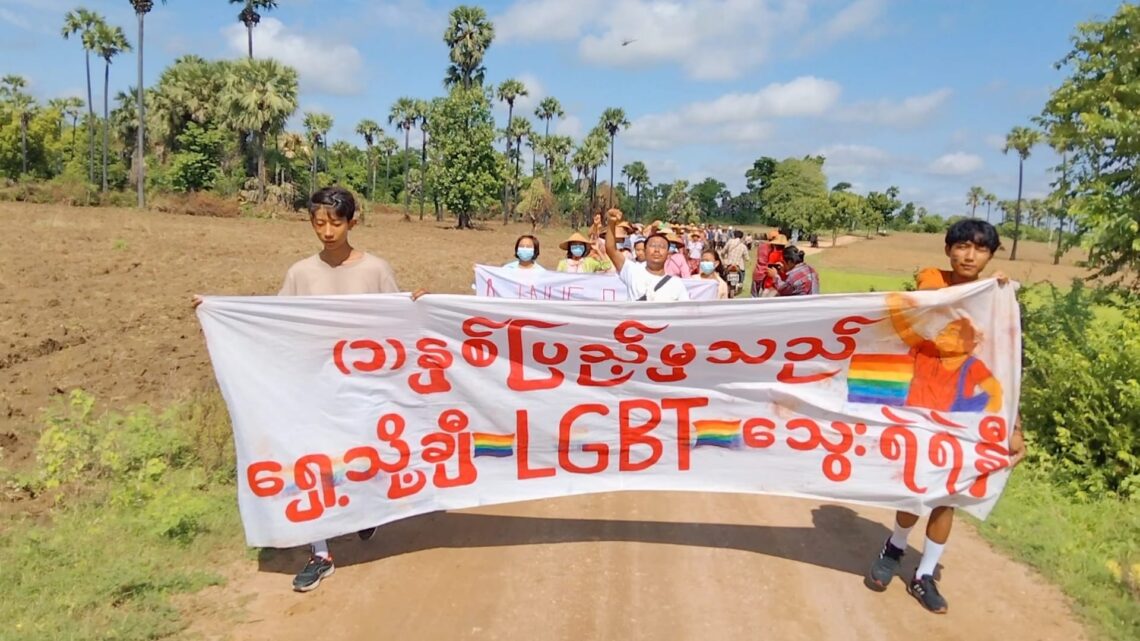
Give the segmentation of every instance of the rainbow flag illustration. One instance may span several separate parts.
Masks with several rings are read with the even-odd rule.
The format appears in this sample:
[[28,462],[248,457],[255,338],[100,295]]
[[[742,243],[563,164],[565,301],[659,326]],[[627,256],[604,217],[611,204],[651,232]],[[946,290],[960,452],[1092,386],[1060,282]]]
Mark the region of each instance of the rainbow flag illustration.
[[852,356],[847,380],[848,388],[848,402],[893,406],[901,406],[905,405],[909,389],[914,373],[914,358],[907,354],[857,354]]
[[713,419],[709,420],[699,420],[692,422],[697,438],[693,447],[712,446],[733,449],[740,448],[742,439],[741,434],[741,422],[738,418],[733,420],[725,419]]
[[474,435],[474,457],[488,456],[493,457],[508,457],[513,456],[513,448],[514,436],[486,433],[480,433],[476,432]]

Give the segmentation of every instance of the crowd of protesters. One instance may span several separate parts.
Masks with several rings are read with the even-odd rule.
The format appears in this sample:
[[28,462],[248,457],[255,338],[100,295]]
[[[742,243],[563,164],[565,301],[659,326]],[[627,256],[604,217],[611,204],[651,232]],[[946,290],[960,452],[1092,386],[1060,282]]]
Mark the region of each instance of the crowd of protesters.
[[[663,273],[677,279],[699,278],[717,281],[718,299],[736,298],[743,294],[750,256],[754,250],[756,255],[750,292],[752,298],[813,295],[821,293],[818,274],[805,260],[805,251],[787,241],[787,233],[775,230],[758,237],[731,226],[664,223],[659,220],[646,224],[629,222],[616,209],[617,215],[613,225],[599,213],[595,215],[586,235],[576,231],[558,245],[564,256],[557,263],[557,272],[587,274],[620,274],[621,266],[607,252],[607,237],[612,233],[615,247],[624,259],[639,265],[648,264],[647,243],[652,237],[661,237],[664,248]],[[537,263],[541,245],[535,236],[526,234],[515,241],[514,260],[503,267],[512,269],[545,269]]]

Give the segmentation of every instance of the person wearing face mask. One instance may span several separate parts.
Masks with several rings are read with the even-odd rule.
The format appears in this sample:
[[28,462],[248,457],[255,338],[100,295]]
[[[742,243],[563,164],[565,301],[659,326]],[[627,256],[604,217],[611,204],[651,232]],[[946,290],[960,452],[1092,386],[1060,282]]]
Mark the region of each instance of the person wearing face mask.
[[590,240],[576,231],[565,241],[558,246],[566,252],[566,257],[560,261],[557,267],[557,272],[572,273],[596,273],[604,270],[602,264],[596,259],[589,255]]
[[516,269],[546,271],[537,261],[540,253],[540,244],[538,239],[532,235],[522,235],[516,240],[515,247],[515,254],[516,260],[506,264],[503,268],[510,269]]
[[665,266],[666,273],[676,278],[689,278],[692,274],[688,262],[683,251],[684,241],[680,238],[671,232],[666,235],[668,243],[668,258],[666,259]]
[[708,280],[714,280],[717,284],[717,300],[725,300],[729,299],[729,288],[727,282],[724,278],[724,268],[717,251],[710,249],[706,249],[701,255],[699,260],[698,273],[693,277]]

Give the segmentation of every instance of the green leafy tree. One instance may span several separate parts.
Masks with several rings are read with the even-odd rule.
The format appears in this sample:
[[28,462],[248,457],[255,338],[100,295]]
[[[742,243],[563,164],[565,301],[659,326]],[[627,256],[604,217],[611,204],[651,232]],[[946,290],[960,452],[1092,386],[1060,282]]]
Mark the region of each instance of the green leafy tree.
[[105,20],[97,13],[80,7],[65,14],[64,24],[61,32],[64,39],[68,39],[74,35],[78,35],[84,48],[85,58],[88,116],[88,122],[87,127],[89,148],[88,179],[90,183],[95,183],[95,124],[96,118],[92,90],[91,67],[90,63],[91,53],[96,51],[97,45],[96,35],[98,26],[105,25]]
[[1003,149],[1003,153],[1007,153],[1012,150],[1017,152],[1019,160],[1018,193],[1014,214],[1014,224],[1013,241],[1010,256],[1011,261],[1016,260],[1021,223],[1021,206],[1023,190],[1023,174],[1024,162],[1030,155],[1031,149],[1040,142],[1040,132],[1027,127],[1017,126],[1012,129],[1007,136]]
[[898,199],[899,188],[892,186],[883,192],[870,191],[866,198],[868,208],[858,222],[866,227],[868,239],[872,233],[879,230],[885,224],[890,222],[895,229],[903,229],[910,223],[910,219],[906,219],[897,215],[903,203]]
[[382,154],[385,159],[385,181],[386,201],[392,197],[390,182],[391,157],[399,150],[398,141],[382,132],[377,136],[376,147],[377,153]]
[[1087,233],[1086,241],[1089,247],[1089,264],[1099,276],[1130,278],[1132,287],[1140,289],[1140,206],[1136,169],[1140,164],[1140,94],[1135,90],[1140,84],[1140,53],[1135,44],[1140,35],[1140,6],[1124,2],[1110,18],[1079,24],[1073,37],[1073,48],[1057,65],[1069,74],[1047,101],[1039,121],[1048,131],[1050,139],[1063,141],[1069,151],[1067,158],[1068,205],[1070,213]]
[[439,102],[433,116],[435,121],[432,150],[436,157],[440,177],[438,191],[443,205],[457,216],[459,229],[473,229],[472,219],[477,215],[488,210],[496,201],[501,179],[500,170],[493,144],[495,137],[495,126],[488,97],[478,88],[466,90],[459,87],[452,90],[447,98]]
[[554,196],[546,186],[542,177],[534,177],[529,186],[523,193],[517,208],[517,213],[526,217],[530,220],[532,227],[532,233],[536,230],[543,215],[552,210],[555,205]]
[[225,140],[225,132],[214,129],[208,129],[191,121],[179,136],[180,151],[173,155],[170,172],[171,186],[178,191],[187,192],[198,191],[212,188],[221,176],[221,161]]
[[[609,140],[610,185],[614,185],[615,156],[614,151],[615,140],[617,133],[621,130],[629,128],[630,123],[625,114],[624,110],[620,108],[606,108],[600,119],[599,126],[602,129],[608,134]],[[607,206],[613,207],[612,199]]]
[[21,152],[21,173],[27,174],[28,170],[28,125],[36,109],[36,104],[33,98],[23,91],[27,86],[26,80],[22,76],[16,75],[9,75],[0,80],[0,97],[16,116],[20,126]]
[[103,128],[102,191],[106,194],[109,188],[108,175],[109,131],[110,126],[109,111],[109,93],[110,69],[113,59],[122,53],[128,52],[132,49],[121,27],[111,27],[105,24],[99,24],[95,29],[95,52],[105,61],[104,86],[104,119]]
[[641,193],[643,188],[649,184],[650,179],[647,167],[642,161],[635,161],[624,166],[622,172],[629,183],[635,187],[635,207],[634,212],[636,220],[641,220]]
[[809,228],[816,209],[829,206],[828,199],[827,179],[822,170],[823,159],[813,158],[789,158],[777,163],[769,183],[764,189],[764,210],[771,221],[781,227],[805,230]]
[[851,229],[859,222],[867,219],[870,206],[865,197],[843,190],[833,190],[829,195],[829,207],[821,207],[817,209],[817,215],[813,220],[813,230],[830,230],[832,237],[832,247],[836,245],[839,229]]
[[410,147],[410,132],[415,126],[418,120],[418,106],[415,99],[408,97],[400,97],[391,107],[388,119],[389,124],[394,125],[405,132],[404,159],[404,221],[410,221],[410,196],[407,190],[407,185],[409,165],[408,151]]
[[444,84],[449,87],[461,86],[465,89],[470,89],[475,85],[482,85],[486,70],[482,63],[486,52],[494,38],[494,27],[488,18],[485,10],[478,6],[461,5],[452,10],[449,16],[449,23],[444,35],[444,42],[448,46],[450,62]]
[[700,224],[700,210],[690,194],[688,181],[678,180],[670,185],[666,201],[666,212],[669,221],[687,224]]
[[[248,57],[232,64],[225,90],[222,95],[229,121],[238,131],[249,131],[254,133],[257,157],[258,199],[263,202],[265,198],[267,178],[266,171],[266,139],[283,131],[287,121],[298,109],[299,77],[295,70],[272,59],[256,60]],[[327,122],[317,118],[309,119],[312,114],[306,114],[306,125],[323,137],[331,127],[331,118]]]
[[707,220],[714,218],[719,212],[719,201],[727,192],[727,186],[722,182],[711,177],[693,186],[689,193],[703,216]]
[[236,4],[244,6],[238,16],[238,21],[244,25],[247,31],[248,51],[248,57],[253,59],[253,30],[260,22],[262,16],[260,12],[266,12],[277,8],[277,4],[276,0],[229,0],[229,4]]

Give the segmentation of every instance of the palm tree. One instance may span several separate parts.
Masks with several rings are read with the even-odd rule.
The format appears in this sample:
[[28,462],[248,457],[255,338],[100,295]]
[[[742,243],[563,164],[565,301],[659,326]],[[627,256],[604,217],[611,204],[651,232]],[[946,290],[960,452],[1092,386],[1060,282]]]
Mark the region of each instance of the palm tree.
[[102,188],[103,193],[107,193],[108,189],[109,110],[109,73],[112,60],[118,55],[131,50],[131,46],[121,27],[111,27],[105,24],[101,24],[96,27],[95,36],[96,52],[105,62],[104,87],[103,159]]
[[444,42],[449,46],[451,63],[447,70],[445,85],[449,87],[460,85],[465,89],[470,89],[473,84],[482,84],[486,70],[482,63],[486,52],[494,37],[494,27],[488,18],[484,9],[475,6],[461,5],[452,10],[449,16],[449,24],[444,35]]
[[[223,96],[229,122],[239,131],[250,131],[255,134],[258,160],[258,196],[260,202],[264,202],[266,190],[266,137],[283,132],[287,119],[295,113],[298,107],[299,81],[295,70],[272,59],[255,60],[250,58],[238,61],[231,65]],[[322,138],[332,126],[331,118],[309,120],[306,116],[306,125],[320,131]]]
[[367,149],[370,174],[370,187],[369,198],[375,201],[376,175],[376,169],[375,144],[378,137],[384,134],[379,124],[370,119],[364,119],[359,122],[356,128],[356,133],[364,138]]
[[999,200],[996,195],[987,191],[982,197],[982,201],[986,204],[987,210],[987,216],[986,221],[990,222],[992,206]]
[[21,142],[22,174],[26,174],[28,170],[27,133],[29,122],[36,109],[36,104],[33,98],[23,91],[27,86],[27,82],[21,75],[7,75],[0,82],[0,97],[7,101],[20,122]]
[[[556,98],[548,96],[541,101],[535,111],[535,116],[545,122],[545,136],[549,141],[550,133],[550,124],[552,119],[556,117],[562,118],[565,114],[560,103]],[[546,169],[547,173],[546,180],[546,185],[549,190],[551,187],[551,178],[550,174],[551,168],[550,158],[548,155]]]
[[380,153],[384,154],[386,161],[385,186],[386,194],[390,196],[390,164],[391,156],[399,150],[398,141],[381,132],[377,144],[377,148]]
[[388,120],[389,124],[395,125],[398,129],[403,129],[405,133],[404,162],[404,190],[405,194],[404,221],[410,221],[410,195],[408,191],[408,153],[410,145],[410,131],[415,125],[417,121],[416,101],[408,97],[401,97],[391,107]]
[[311,150],[310,187],[310,192],[315,192],[317,188],[316,184],[317,178],[319,150],[323,147],[327,147],[327,134],[333,126],[333,120],[331,116],[322,113],[306,112],[304,116],[303,125],[306,131]]
[[642,187],[650,182],[647,168],[642,161],[635,161],[632,163],[628,164],[623,167],[622,173],[635,188],[636,192],[635,201],[635,217],[640,221],[640,195]]
[[607,131],[597,127],[587,135],[584,143],[588,151],[587,155],[590,184],[590,195],[588,204],[591,211],[597,209],[596,198],[598,181],[597,180],[597,169],[606,162]]
[[85,54],[86,79],[87,87],[88,121],[87,125],[89,146],[89,182],[94,183],[95,179],[94,171],[95,163],[95,115],[92,91],[90,60],[91,52],[96,49],[96,28],[105,23],[104,19],[98,14],[83,8],[78,8],[66,13],[62,34],[63,38],[67,39],[76,34],[80,35]]
[[422,222],[424,213],[424,201],[427,184],[427,143],[429,127],[430,104],[427,101],[418,99],[414,101],[414,111],[415,119],[421,130],[421,157],[420,178],[421,186],[419,192],[419,218]]
[[1056,203],[1056,207],[1058,222],[1057,228],[1058,240],[1053,259],[1053,265],[1059,264],[1063,251],[1064,226],[1067,212],[1067,205],[1070,189],[1068,175],[1068,155],[1072,149],[1071,142],[1055,130],[1050,132],[1048,144],[1061,156],[1061,174],[1057,189],[1059,196]]
[[261,15],[258,10],[269,11],[277,8],[277,4],[276,0],[229,0],[229,4],[238,4],[243,5],[243,9],[238,15],[238,20],[247,28],[248,52],[248,57],[253,59],[253,28],[260,23]]
[[982,202],[986,194],[984,189],[978,186],[974,186],[969,189],[967,196],[967,205],[971,207],[971,218],[974,218],[977,206]]
[[[533,135],[533,129],[530,122],[525,118],[520,116],[511,120],[506,131],[506,136],[508,140],[508,149],[511,149],[513,143],[515,169],[513,181],[511,181],[512,193],[517,192],[519,182],[520,172],[522,140]],[[504,224],[508,223],[510,215],[513,210],[513,206],[504,212]]]
[[614,140],[619,130],[628,128],[630,124],[623,110],[619,108],[607,108],[603,113],[599,125],[609,134],[610,150],[609,156],[610,174],[610,187],[611,201],[608,206],[613,207],[614,171],[615,166],[614,159]]
[[76,139],[77,123],[78,117],[82,114],[82,110],[85,105],[83,99],[78,97],[64,98],[61,107],[61,115],[65,118],[70,120],[72,124],[72,140],[71,144],[72,150],[72,157],[74,160]]
[[[137,103],[138,121],[136,146],[137,160],[137,208],[145,208],[145,108],[143,71],[144,73],[144,27],[145,17],[152,9],[154,4],[153,0],[129,0],[136,13],[138,24],[138,39],[137,62],[138,69],[137,90]],[[166,0],[161,0],[165,5]]]
[[[525,85],[517,79],[506,79],[498,86],[498,100],[508,103],[508,129],[513,119],[513,108],[517,98],[529,95]],[[504,223],[506,223],[511,210],[509,185],[504,183],[503,205],[504,217]],[[506,156],[510,159],[511,153],[512,138],[507,136]]]
[[1020,229],[1022,192],[1023,188],[1023,171],[1024,161],[1029,157],[1032,147],[1039,143],[1041,138],[1041,133],[1028,127],[1018,126],[1013,128],[1007,136],[1005,145],[1002,153],[1007,153],[1011,150],[1015,150],[1019,157],[1019,177],[1017,203],[1015,210],[1013,244],[1011,249],[1010,260],[1016,260]]

